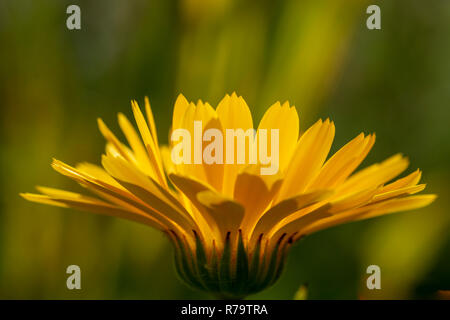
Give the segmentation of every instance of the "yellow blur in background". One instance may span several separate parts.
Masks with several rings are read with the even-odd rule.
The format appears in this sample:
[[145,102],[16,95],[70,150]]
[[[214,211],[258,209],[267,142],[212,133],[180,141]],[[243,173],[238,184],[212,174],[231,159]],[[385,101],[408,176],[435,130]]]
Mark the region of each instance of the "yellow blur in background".
[[[410,157],[411,165],[407,173],[420,166],[428,192],[440,195],[431,206],[414,211],[341,226],[315,234],[299,242],[291,251],[284,275],[275,286],[250,298],[293,299],[300,285],[308,284],[308,299],[386,299],[437,298],[439,290],[450,290],[450,202],[448,198],[450,174],[450,59],[450,2],[433,0],[426,4],[419,0],[380,1],[334,0],[239,1],[235,0],[205,1],[197,0],[143,1],[75,1],[81,9],[81,30],[68,30],[66,25],[68,1],[7,1],[0,1],[0,104],[1,108],[0,261],[0,299],[165,299],[208,298],[204,294],[185,287],[175,276],[172,247],[163,234],[135,223],[68,210],[38,205],[24,201],[17,193],[32,190],[37,183],[72,190],[79,186],[51,170],[50,163],[53,156],[70,164],[85,161],[99,163],[105,145],[95,123],[100,115],[116,133],[118,111],[131,116],[130,99],[150,99],[162,142],[166,144],[174,100],[180,91],[190,100],[203,99],[215,106],[225,94],[235,91],[246,99],[258,122],[266,109],[276,101],[289,101],[297,107],[302,131],[320,117],[331,117],[338,127],[332,152],[362,131],[377,133],[377,143],[363,166],[400,152]],[[382,30],[368,30],[366,7],[376,3],[381,7]],[[73,264],[81,267],[81,291],[66,288],[66,267]],[[366,267],[373,264],[381,267],[381,290],[368,290]]]

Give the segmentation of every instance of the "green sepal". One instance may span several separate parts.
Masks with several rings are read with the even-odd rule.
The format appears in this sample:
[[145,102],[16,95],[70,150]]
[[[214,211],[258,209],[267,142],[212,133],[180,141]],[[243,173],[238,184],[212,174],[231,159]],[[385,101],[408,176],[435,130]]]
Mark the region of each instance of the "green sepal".
[[232,282],[231,275],[231,247],[230,232],[228,232],[226,237],[223,251],[219,267],[219,274],[220,288],[221,292],[230,292],[232,288],[231,283]]
[[173,233],[180,249],[180,259],[181,263],[180,265],[182,270],[181,274],[180,274],[187,283],[194,287],[202,289],[207,289],[203,285],[198,279],[195,271],[191,269],[191,264],[189,260],[193,262],[192,254],[190,248],[185,248],[185,245],[180,237],[175,233]]
[[205,287],[210,291],[217,292],[219,289],[218,283],[213,281],[209,272],[207,259],[203,244],[196,232],[194,233],[196,240],[196,267],[199,280],[203,285]]
[[258,279],[259,272],[259,268],[261,260],[260,253],[261,255],[261,245],[263,234],[261,234],[257,240],[253,255],[251,261],[252,259],[250,266],[248,284],[248,290],[251,291],[254,286],[255,286]]
[[215,285],[215,289],[216,291],[220,291],[219,272],[219,263],[217,251],[215,245],[214,241],[213,243],[212,254],[210,263],[207,266],[210,277],[210,281]]
[[258,282],[259,282],[254,289],[255,291],[259,291],[267,287],[272,281],[276,274],[278,262],[279,261],[278,256],[280,245],[283,239],[286,235],[287,234],[283,234],[277,242],[271,254],[267,268],[267,271],[264,271],[265,268],[262,268],[262,275]]
[[279,249],[280,253],[279,261],[277,266],[277,270],[275,271],[274,276],[271,281],[268,285],[269,286],[273,285],[279,278],[281,275],[285,265],[287,258],[287,252],[289,248],[288,248],[291,244],[292,243],[290,239],[286,241],[280,250]]
[[233,279],[233,294],[237,295],[241,295],[241,294],[246,292],[247,290],[249,275],[249,269],[248,256],[243,242],[241,229],[239,230],[239,234],[237,252],[236,263],[236,267]]

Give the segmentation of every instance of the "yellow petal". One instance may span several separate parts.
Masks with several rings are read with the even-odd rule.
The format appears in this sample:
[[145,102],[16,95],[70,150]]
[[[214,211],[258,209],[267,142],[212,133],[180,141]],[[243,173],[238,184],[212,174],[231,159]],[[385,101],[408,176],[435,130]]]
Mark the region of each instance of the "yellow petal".
[[402,178],[398,179],[382,188],[381,192],[387,192],[391,191],[410,186],[414,186],[415,185],[420,181],[421,177],[421,172],[418,168],[417,170],[406,176]]
[[182,192],[199,211],[192,211],[193,216],[195,220],[199,223],[203,230],[208,230],[216,236],[219,236],[220,234],[219,228],[214,218],[207,212],[206,213],[204,209],[200,202],[198,201],[197,194],[203,191],[207,190],[211,190],[212,188],[204,183],[188,177],[173,173],[169,174],[169,178],[176,188]]
[[375,135],[370,135],[365,138],[363,133],[361,133],[335,153],[324,165],[317,176],[308,188],[311,192],[313,190],[328,189],[333,188],[341,184],[357,167],[362,162],[373,145],[375,140]]
[[261,176],[251,174],[244,172],[237,176],[236,183],[234,190],[234,199],[245,207],[245,216],[241,223],[241,228],[244,238],[248,236],[263,212],[272,201],[274,196],[278,190],[281,182],[270,185],[266,184]]
[[326,189],[321,191],[315,191],[311,193],[303,194],[284,200],[279,203],[267,211],[261,218],[258,222],[252,234],[252,243],[262,233],[268,235],[272,234],[272,229],[279,225],[279,227],[283,226],[278,224],[284,220],[283,219],[296,212],[302,209],[310,206],[321,201],[327,197],[332,193]]
[[[270,136],[269,131],[272,129],[279,129],[279,158],[280,170],[283,172],[292,156],[294,150],[296,146],[299,134],[299,120],[297,112],[294,106],[290,107],[288,102],[284,103],[282,107],[278,101],[270,107],[265,113],[259,125],[258,130],[265,129],[267,130],[269,136]],[[270,143],[266,150],[271,150]]]
[[[190,142],[191,152],[190,151],[191,156],[190,163],[184,163],[177,165],[178,171],[202,181],[206,181],[207,177],[203,163],[203,148],[204,144],[201,136],[198,137],[195,131],[195,121],[201,121],[202,125],[202,133],[204,130],[206,125],[216,116],[215,112],[209,104],[199,101],[197,105],[190,103],[186,110],[181,122],[180,128],[184,129],[189,131],[191,140]],[[201,159],[198,159],[200,163],[196,163],[195,154],[196,143],[195,139],[201,139],[200,149],[201,147],[200,153]]]
[[331,206],[329,212],[334,214],[348,209],[355,208],[362,206],[370,202],[381,188],[377,187],[374,187],[360,191],[357,191],[351,194],[347,194],[336,199],[330,202]]
[[105,183],[113,186],[120,189],[125,190],[124,188],[101,167],[90,163],[85,162],[77,164],[75,168],[79,171],[96,179],[103,181]]
[[158,147],[156,146],[153,138],[148,127],[144,117],[136,101],[132,101],[132,107],[135,119],[139,129],[141,135],[145,145],[147,149],[147,153],[151,164],[153,168],[157,175],[157,179],[162,185],[167,186],[167,184],[163,169],[159,151]]
[[[223,188],[224,169],[224,165],[223,152],[222,153],[222,159],[221,163],[213,163],[211,164],[203,163],[203,167],[205,175],[206,181],[212,186],[219,192],[222,192]],[[206,125],[204,129],[205,131],[211,129],[216,129],[222,132],[222,128],[220,122],[217,118],[212,118]],[[203,151],[209,143],[213,143],[208,141],[203,143]]]
[[379,186],[389,181],[397,176],[407,168],[409,164],[409,160],[400,154],[396,154],[381,163],[372,165],[356,173],[349,178],[337,189],[336,194],[343,194],[377,186]]
[[160,148],[162,160],[165,172],[168,174],[175,172],[175,166],[171,158],[171,152],[168,146],[163,146]]
[[122,158],[109,154],[102,157],[102,163],[106,171],[117,180],[120,184],[134,195],[138,197],[154,210],[165,216],[179,225],[183,229],[188,231],[196,228],[195,223],[191,218],[189,214],[173,196],[165,189],[131,165]]
[[323,221],[325,219],[331,216],[329,212],[330,204],[326,204],[318,207],[297,219],[291,221],[285,225],[275,227],[271,232],[270,236],[272,240],[270,245],[273,246],[275,241],[280,238],[283,234],[287,234],[287,239],[291,239],[295,240],[299,236],[300,236],[302,231],[305,227],[317,222]]
[[100,117],[97,120],[99,129],[103,136],[116,151],[118,153],[127,160],[131,162],[136,163],[136,159],[135,159],[133,154],[129,151],[125,145],[123,145],[109,129]]
[[[243,98],[234,93],[230,96],[226,95],[219,103],[216,111],[223,129],[224,145],[224,151],[225,153],[227,143],[226,134],[226,129],[241,129],[245,132],[249,129],[253,129],[253,122],[250,110]],[[233,192],[236,178],[238,173],[245,165],[241,164],[237,164],[237,143],[234,143],[234,164],[224,164],[223,193],[231,198]],[[248,149],[243,151],[247,154]]]
[[122,113],[118,113],[118,123],[134,153],[138,163],[139,167],[145,172],[154,178],[156,178],[157,174],[151,164],[148,156],[147,151],[142,142],[139,136],[133,126],[127,118]]
[[[138,210],[152,218],[158,221],[168,229],[174,229],[180,232],[186,232],[186,228],[184,228],[159,212],[155,211],[148,203],[123,188],[118,188],[99,179],[82,172],[60,161],[54,159],[52,166],[55,170],[62,174],[71,178],[106,199],[120,206],[133,211]],[[192,227],[187,230],[190,231]]]
[[238,97],[235,92],[231,96],[227,95],[219,102],[218,106],[216,111],[221,123],[224,128],[231,129],[236,129],[240,128],[245,130],[249,128],[253,128],[253,122],[251,113],[249,108],[244,99],[240,96]]
[[156,127],[153,114],[150,103],[148,97],[145,97],[145,107],[147,118],[148,123],[150,128],[151,134],[154,141],[156,147],[160,146],[159,145],[157,134]]
[[87,197],[82,195],[57,189],[40,187],[39,189],[49,195],[44,195],[25,193],[21,194],[22,197],[30,201],[62,207],[71,208],[84,211],[106,215],[125,219],[148,225],[156,228],[160,230],[167,230],[167,228],[156,220],[137,211],[129,211],[117,206],[112,205],[94,198]]
[[212,187],[188,177],[175,174],[170,174],[169,177],[173,184],[179,188],[191,201],[198,210],[199,210],[213,234],[214,238],[221,242],[216,244],[222,245],[225,238],[228,232],[232,232],[236,234],[238,226],[240,225],[244,215],[244,208],[239,204],[231,199],[227,198],[220,194],[214,191]]
[[239,204],[231,199],[228,199],[217,193],[212,190],[205,190],[197,194],[197,198],[200,203],[204,206],[209,213],[214,219],[218,225],[222,235],[221,239],[225,239],[228,233],[234,234],[232,235],[237,238],[237,228],[240,224],[244,215],[244,208]]
[[387,201],[383,201],[379,203],[371,204],[362,207],[349,210],[319,221],[317,221],[306,226],[301,230],[299,230],[299,235],[307,235],[317,231],[337,225],[353,221],[366,219],[386,214],[402,211],[420,208],[429,204],[435,200],[436,195],[418,195],[416,196],[412,196],[400,198],[395,198]]
[[376,202],[385,200],[405,195],[412,194],[419,192],[425,189],[426,185],[424,184],[419,184],[421,185],[417,185],[409,186],[386,192],[381,189],[380,192],[373,197],[373,202]]
[[294,152],[293,157],[287,168],[282,186],[277,198],[278,201],[295,195],[303,193],[310,181],[314,179],[319,172],[327,156],[334,138],[335,129],[334,124],[327,119],[324,123],[320,120],[307,130],[301,137]]
[[182,94],[179,94],[176,100],[174,107],[172,123],[172,131],[181,127],[186,110],[188,109],[189,103],[186,99]]
[[367,213],[357,217],[357,220],[367,219],[381,215],[402,211],[411,210],[423,207],[428,205],[434,201],[437,196],[432,194],[427,194],[423,195],[418,195],[401,198],[395,198],[391,200],[383,202],[378,206],[374,208]]

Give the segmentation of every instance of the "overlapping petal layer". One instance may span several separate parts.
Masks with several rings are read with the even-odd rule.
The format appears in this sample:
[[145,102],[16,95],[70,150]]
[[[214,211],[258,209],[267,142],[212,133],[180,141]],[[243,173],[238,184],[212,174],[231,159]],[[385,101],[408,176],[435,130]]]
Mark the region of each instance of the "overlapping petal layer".
[[[134,100],[131,104],[138,131],[122,113],[118,117],[119,125],[128,143],[129,148],[115,136],[102,121],[98,120],[99,128],[107,142],[106,151],[102,158],[102,167],[86,163],[72,167],[57,160],[52,165],[55,170],[79,183],[93,193],[95,197],[50,188],[38,187],[41,194],[21,194],[26,200],[114,216],[149,225],[166,233],[174,244],[176,255],[176,266],[183,279],[191,285],[226,296],[236,297],[259,291],[276,281],[281,272],[287,250],[293,242],[306,235],[339,224],[425,206],[435,199],[435,195],[414,195],[426,187],[420,183],[421,172],[417,170],[402,178],[392,181],[408,167],[408,160],[399,154],[354,173],[374,144],[376,135],[361,133],[330,157],[329,153],[335,134],[334,122],[319,120],[299,137],[299,120],[295,107],[277,102],[267,110],[254,134],[246,137],[245,146],[258,146],[262,129],[279,129],[279,172],[274,175],[260,175],[261,163],[239,163],[236,154],[233,163],[227,163],[225,157],[218,163],[172,163],[171,158],[172,143],[168,146],[159,146],[154,119],[149,101],[145,99],[146,118]],[[184,129],[195,135],[194,121],[202,121],[202,130],[215,129],[227,138],[226,129],[241,129],[245,131],[254,128],[251,112],[243,98],[234,94],[225,96],[216,109],[201,101],[190,103],[181,95],[176,99],[171,130]],[[201,143],[202,152],[208,147],[208,143]]]

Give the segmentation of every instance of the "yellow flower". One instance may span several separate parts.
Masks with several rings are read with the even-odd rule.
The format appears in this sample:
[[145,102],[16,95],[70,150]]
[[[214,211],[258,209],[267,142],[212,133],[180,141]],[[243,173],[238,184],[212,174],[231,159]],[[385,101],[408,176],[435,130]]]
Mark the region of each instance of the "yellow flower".
[[[98,196],[92,197],[51,188],[37,187],[42,194],[21,194],[26,200],[89,211],[132,220],[154,227],[166,233],[175,247],[175,262],[178,273],[191,286],[212,292],[223,297],[242,297],[259,291],[274,283],[281,273],[287,252],[293,243],[302,237],[322,229],[340,224],[427,205],[435,199],[434,195],[411,195],[424,190],[425,184],[419,184],[421,173],[418,169],[403,178],[390,182],[408,167],[408,160],[399,154],[354,173],[374,144],[375,135],[360,134],[327,159],[335,131],[334,122],[319,120],[299,137],[299,120],[295,107],[277,102],[268,109],[257,128],[256,138],[263,129],[279,129],[279,169],[276,175],[262,175],[259,169],[264,165],[259,161],[253,164],[219,161],[215,163],[173,163],[171,153],[174,143],[168,146],[159,147],[153,115],[147,98],[145,104],[147,120],[135,101],[131,103],[140,136],[123,114],[118,114],[118,121],[130,147],[124,144],[99,120],[99,129],[107,141],[106,154],[102,156],[102,167],[87,163],[82,163],[72,167],[58,160],[53,161],[52,166],[56,171],[71,178]],[[214,128],[225,134],[226,129],[253,129],[251,112],[243,98],[233,94],[226,95],[215,110],[206,102],[189,103],[181,94],[176,101],[173,114],[172,131],[183,128],[195,135],[193,121],[202,121],[202,129]]]

